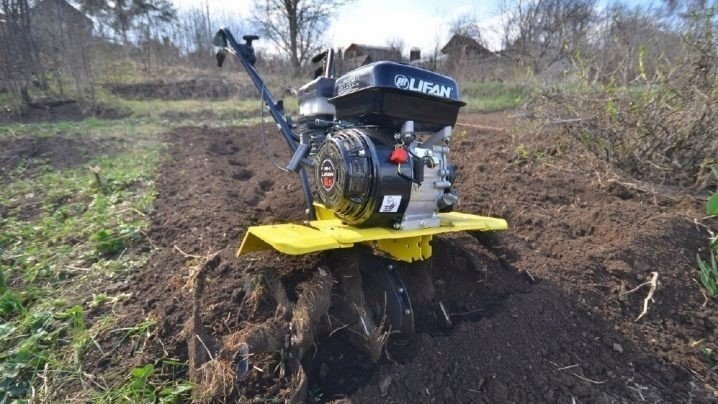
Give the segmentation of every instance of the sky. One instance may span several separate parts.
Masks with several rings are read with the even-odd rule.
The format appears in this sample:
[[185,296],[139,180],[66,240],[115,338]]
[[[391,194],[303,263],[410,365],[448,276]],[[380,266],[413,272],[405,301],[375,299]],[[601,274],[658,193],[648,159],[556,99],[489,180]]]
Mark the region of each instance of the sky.
[[[438,44],[440,48],[446,42],[451,21],[462,15],[473,15],[481,27],[489,28],[500,23],[498,1],[488,0],[481,1],[461,0],[361,0],[343,7],[338,14],[326,36],[334,46],[344,47],[353,42],[371,45],[386,45],[388,40],[396,38],[402,40],[407,48],[403,51],[408,54],[408,48],[419,47],[424,54],[430,52]],[[494,38],[487,38],[491,48],[500,46],[500,40],[494,28]]]
[[[451,21],[462,15],[474,16],[483,33],[489,49],[494,50],[500,49],[501,41],[499,30],[502,18],[499,9],[500,0],[353,0],[350,4],[340,7],[324,39],[334,48],[345,48],[352,43],[379,46],[386,46],[389,40],[397,39],[405,43],[404,54],[408,55],[409,49],[413,47],[420,48],[423,56],[432,53],[436,46],[442,47],[448,39],[448,33]],[[249,18],[252,0],[172,0],[179,8],[209,3],[210,10],[232,10]],[[629,4],[640,4],[647,5],[659,3],[661,0],[623,0]],[[616,0],[599,0],[600,7]],[[258,48],[263,48],[260,40]],[[234,33],[237,38],[241,33]]]

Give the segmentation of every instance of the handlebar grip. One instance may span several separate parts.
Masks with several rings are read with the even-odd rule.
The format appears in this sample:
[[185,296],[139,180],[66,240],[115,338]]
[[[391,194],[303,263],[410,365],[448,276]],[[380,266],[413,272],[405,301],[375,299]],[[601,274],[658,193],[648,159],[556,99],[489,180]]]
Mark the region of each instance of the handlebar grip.
[[243,38],[247,46],[251,47],[252,45],[252,41],[260,39],[259,38],[259,36],[255,35],[244,35]]

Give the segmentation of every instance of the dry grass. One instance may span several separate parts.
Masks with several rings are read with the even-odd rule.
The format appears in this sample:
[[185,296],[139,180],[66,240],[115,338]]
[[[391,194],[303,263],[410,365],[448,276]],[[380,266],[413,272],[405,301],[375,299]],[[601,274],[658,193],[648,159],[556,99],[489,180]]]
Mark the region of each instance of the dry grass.
[[526,116],[564,125],[570,134],[577,138],[595,154],[638,178],[666,184],[678,184],[702,190],[708,187],[710,179],[710,168],[718,163],[718,93],[718,46],[713,39],[712,11],[694,21],[684,37],[683,59],[679,62],[657,66],[654,74],[649,75],[645,67],[648,56],[641,52],[639,67],[634,80],[625,85],[615,85],[621,81],[616,77],[598,78],[591,73],[597,69],[590,65],[578,66],[576,83],[568,87],[546,89],[534,97],[526,106]]

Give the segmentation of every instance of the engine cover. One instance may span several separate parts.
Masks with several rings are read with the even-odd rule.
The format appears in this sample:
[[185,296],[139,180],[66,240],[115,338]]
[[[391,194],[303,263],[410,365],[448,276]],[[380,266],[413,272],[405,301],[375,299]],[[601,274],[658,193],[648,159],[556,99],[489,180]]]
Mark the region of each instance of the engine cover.
[[454,126],[460,108],[465,105],[460,99],[458,86],[452,78],[416,67],[392,62],[380,61],[354,69],[336,80],[335,87],[336,96],[327,101],[336,107],[336,118],[368,125],[377,125],[398,129],[407,120],[413,121],[417,130],[436,131],[446,126]]
[[393,149],[393,131],[380,128],[352,128],[335,131],[325,139],[315,157],[315,186],[320,199],[325,206],[334,211],[336,216],[348,224],[365,226],[390,227],[400,223],[409,204],[412,183],[397,175],[397,165],[389,162],[389,155]]

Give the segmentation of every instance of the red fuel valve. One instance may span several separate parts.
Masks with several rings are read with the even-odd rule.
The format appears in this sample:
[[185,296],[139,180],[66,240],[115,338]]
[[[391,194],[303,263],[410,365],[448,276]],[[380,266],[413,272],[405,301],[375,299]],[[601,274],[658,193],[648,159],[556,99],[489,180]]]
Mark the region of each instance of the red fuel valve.
[[402,147],[398,147],[400,148],[396,148],[390,153],[389,157],[389,161],[395,164],[402,164],[407,163],[409,159],[409,155],[407,151]]

